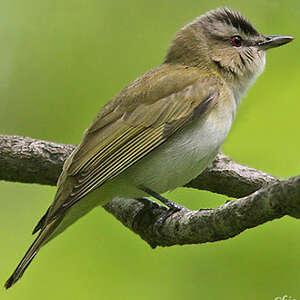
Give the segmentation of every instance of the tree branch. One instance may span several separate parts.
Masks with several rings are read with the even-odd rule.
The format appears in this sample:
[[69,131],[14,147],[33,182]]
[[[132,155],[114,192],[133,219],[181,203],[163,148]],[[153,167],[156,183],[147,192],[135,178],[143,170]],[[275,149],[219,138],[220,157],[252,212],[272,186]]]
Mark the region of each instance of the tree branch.
[[105,208],[126,226],[138,234],[153,247],[213,242],[230,238],[235,236],[247,229],[251,228],[272,220],[288,215],[298,218],[300,218],[300,176],[285,180],[279,181],[256,192],[246,197],[233,201],[229,201],[215,209],[195,211],[187,210],[178,212],[169,217],[159,232],[156,230],[154,225],[157,220],[166,213],[166,209],[160,205],[152,202],[139,203],[137,200],[131,200],[121,201],[117,199],[110,202]]
[[[156,230],[156,221],[166,213],[166,208],[150,200],[141,200],[125,199],[127,200],[115,199],[104,207],[126,226],[138,234],[153,247],[158,246],[168,246],[178,244],[204,243],[226,239],[234,236],[247,229],[286,215],[300,218],[300,176],[282,180],[252,168],[238,164],[223,154],[218,154],[211,167],[185,186],[199,189],[203,189],[233,197],[244,197],[235,201],[229,201],[214,210],[202,210],[198,211],[184,210],[178,212],[167,218],[160,231]],[[25,137],[0,135],[0,180],[55,185],[65,160],[76,146],[43,141]]]
[[[0,180],[4,180],[27,183],[34,183],[50,185],[56,185],[58,177],[62,170],[63,164],[66,159],[74,149],[74,145],[57,143],[39,140],[27,137],[0,135]],[[189,183],[187,187],[210,191],[236,198],[246,196],[267,184],[275,183],[278,179],[268,174],[246,166],[236,163],[227,156],[223,154],[218,154],[211,167]]]

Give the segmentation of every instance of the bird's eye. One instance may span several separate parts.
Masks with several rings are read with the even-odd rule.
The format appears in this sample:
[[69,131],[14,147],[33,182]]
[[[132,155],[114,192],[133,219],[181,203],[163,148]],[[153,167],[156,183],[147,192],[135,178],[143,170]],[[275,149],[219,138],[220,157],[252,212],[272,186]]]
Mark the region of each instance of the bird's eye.
[[241,47],[242,43],[242,38],[239,36],[234,36],[231,38],[231,42],[234,47]]

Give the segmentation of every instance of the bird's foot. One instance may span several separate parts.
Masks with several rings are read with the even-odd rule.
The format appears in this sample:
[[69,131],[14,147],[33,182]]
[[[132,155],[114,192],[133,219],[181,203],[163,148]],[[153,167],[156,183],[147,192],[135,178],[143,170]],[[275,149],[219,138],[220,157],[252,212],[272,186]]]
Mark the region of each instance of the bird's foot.
[[152,191],[151,190],[151,194],[149,194],[161,202],[168,207],[168,209],[162,213],[159,217],[155,222],[153,226],[154,231],[159,235],[162,235],[162,228],[166,220],[174,214],[179,211],[183,210],[187,210],[187,208],[176,203],[164,197],[159,194]]
[[159,235],[162,235],[162,228],[166,220],[171,216],[177,212],[183,210],[187,209],[186,208],[178,205],[176,208],[169,208],[160,215],[153,225],[153,228],[155,232]]
[[153,226],[154,231],[158,234],[161,235],[162,227],[167,219],[175,213],[182,210],[187,210],[187,208],[176,203],[162,196],[158,193],[146,187],[143,186],[139,188],[149,195],[158,200],[168,207],[158,218],[155,222]]

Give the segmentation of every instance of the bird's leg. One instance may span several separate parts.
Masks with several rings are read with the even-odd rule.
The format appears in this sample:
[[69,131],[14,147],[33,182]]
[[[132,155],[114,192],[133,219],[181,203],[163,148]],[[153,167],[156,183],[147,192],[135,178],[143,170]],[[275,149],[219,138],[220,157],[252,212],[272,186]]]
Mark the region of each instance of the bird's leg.
[[164,204],[172,210],[178,211],[179,210],[186,209],[186,208],[174,202],[169,200],[162,196],[158,193],[146,187],[142,186],[139,187],[139,188],[146,193],[154,198],[158,200]]
[[140,189],[149,195],[158,200],[164,204],[169,208],[163,215],[158,218],[154,225],[154,228],[159,232],[161,227],[167,218],[174,214],[174,213],[187,208],[167,199],[156,192],[146,187],[142,186],[141,185]]

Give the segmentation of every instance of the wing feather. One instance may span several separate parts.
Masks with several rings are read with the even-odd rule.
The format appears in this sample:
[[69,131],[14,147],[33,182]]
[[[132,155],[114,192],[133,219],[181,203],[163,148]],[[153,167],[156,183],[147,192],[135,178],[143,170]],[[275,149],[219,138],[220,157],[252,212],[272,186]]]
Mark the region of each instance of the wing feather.
[[[196,80],[178,91],[172,92],[166,97],[155,101],[143,102],[127,110],[115,101],[113,108],[104,108],[103,120],[99,116],[85,134],[82,142],[68,160],[65,165],[59,183],[58,193],[45,222],[52,220],[61,214],[61,209],[65,210],[73,205],[92,191],[98,188],[106,182],[114,178],[166,141],[170,136],[190,122],[209,111],[218,100],[219,96],[215,91],[215,82],[205,85],[213,88],[204,90],[202,87],[205,80],[216,80],[209,77]],[[62,184],[67,181],[71,182],[68,184]]]
[[91,169],[87,172],[80,174],[78,181],[69,197],[69,201],[65,202],[63,206],[65,207],[69,207],[95,189],[99,187],[107,181],[112,179],[144,156],[166,140],[166,137],[162,136],[163,126],[156,128],[146,128],[141,134],[130,140],[115,152],[114,155],[105,160],[100,159],[96,167]]

